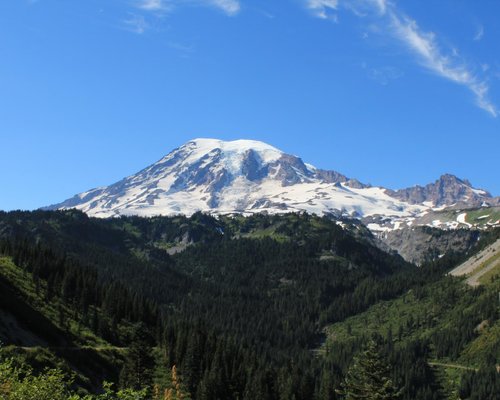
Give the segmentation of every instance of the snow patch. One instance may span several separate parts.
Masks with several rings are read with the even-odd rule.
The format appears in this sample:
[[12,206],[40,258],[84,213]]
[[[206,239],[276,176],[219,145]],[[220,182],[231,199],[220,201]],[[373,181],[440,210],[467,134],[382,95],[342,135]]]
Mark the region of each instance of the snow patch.
[[462,213],[457,216],[456,221],[459,223],[467,225],[468,227],[472,227],[472,224],[466,222],[465,220],[467,213]]

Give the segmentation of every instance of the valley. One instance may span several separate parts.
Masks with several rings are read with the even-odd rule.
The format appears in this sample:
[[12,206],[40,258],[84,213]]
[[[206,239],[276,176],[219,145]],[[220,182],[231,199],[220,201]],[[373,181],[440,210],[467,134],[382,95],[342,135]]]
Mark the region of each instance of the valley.
[[[0,213],[0,273],[2,277],[1,321],[2,357],[15,359],[40,371],[45,367],[56,368],[69,376],[76,372],[73,388],[83,394],[103,391],[103,380],[114,382],[116,388],[147,389],[143,398],[152,398],[154,390],[175,390],[172,368],[183,398],[258,399],[264,398],[333,399],[352,358],[371,336],[381,342],[381,352],[393,365],[392,379],[403,389],[403,399],[449,399],[461,392],[471,399],[491,398],[499,381],[489,371],[496,366],[500,340],[498,328],[498,275],[474,290],[460,279],[445,275],[453,267],[486,251],[499,239],[499,229],[482,230],[479,238],[465,243],[461,253],[451,249],[439,258],[430,252],[427,261],[418,267],[405,261],[400,255],[383,251],[377,238],[357,220],[305,214],[258,214],[251,216],[212,216],[201,213],[185,216],[144,218],[132,216],[107,219],[91,218],[77,210]],[[141,382],[127,378],[135,356],[149,360],[141,373]],[[441,236],[454,235],[456,230],[441,231]]]

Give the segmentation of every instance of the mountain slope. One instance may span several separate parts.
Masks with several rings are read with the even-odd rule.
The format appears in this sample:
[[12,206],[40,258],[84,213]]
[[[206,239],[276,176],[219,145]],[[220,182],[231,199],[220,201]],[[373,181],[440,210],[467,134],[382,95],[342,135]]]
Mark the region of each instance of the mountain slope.
[[457,276],[468,276],[467,283],[472,286],[478,286],[483,281],[487,280],[488,278],[492,279],[500,273],[500,238],[479,253],[469,259],[451,271],[450,270],[450,275]]
[[[294,397],[301,400],[313,399],[318,375],[311,349],[319,339],[321,325],[329,321],[335,321],[364,309],[381,298],[392,298],[429,277],[422,270],[406,263],[398,256],[384,252],[340,226],[332,219],[297,214],[241,216],[216,218],[199,213],[192,216],[147,218],[129,217],[105,219],[90,218],[79,211],[0,212],[0,262],[0,276],[7,277],[15,288],[27,284],[30,304],[40,304],[43,312],[47,304],[55,304],[45,315],[61,330],[67,330],[79,340],[81,333],[92,331],[112,345],[121,348],[130,346],[129,323],[140,321],[146,324],[156,345],[162,347],[162,365],[177,366],[195,399],[198,389],[212,393],[207,399],[277,399],[283,375],[298,383],[304,375],[311,377],[311,385],[294,389]],[[1,337],[5,344],[24,347],[30,344],[11,331]],[[5,312],[22,322],[28,320],[19,315],[20,306],[5,302]],[[245,388],[258,386],[267,396],[245,395]],[[58,345],[45,336],[41,337],[30,325],[28,331],[42,338],[49,348]],[[167,251],[180,242],[190,244],[171,256]],[[290,372],[289,363],[298,363],[301,367]],[[211,374],[218,374],[214,380],[203,379]],[[110,375],[102,375],[100,379],[110,379]]]
[[[434,290],[443,273],[456,265],[449,255],[419,268],[406,263],[397,255],[383,252],[372,244],[373,237],[360,222],[300,214],[213,217],[199,212],[191,216],[143,218],[131,217],[102,219],[90,218],[80,211],[0,212],[0,284],[6,281],[12,290],[3,288],[0,298],[0,321],[17,319],[17,323],[0,329],[0,339],[14,352],[27,351],[27,357],[35,353],[31,346],[37,345],[35,362],[40,352],[78,372],[82,385],[93,391],[103,379],[114,380],[133,343],[133,324],[140,321],[149,329],[151,345],[158,346],[158,365],[170,368],[175,364],[192,398],[249,400],[292,398],[299,400],[322,399],[340,385],[342,374],[362,342],[346,340],[327,357],[319,359],[313,349],[318,348],[324,336],[323,328],[358,314],[369,316],[376,302],[394,300],[396,306],[403,302],[406,311],[418,309],[419,322],[408,313],[393,326],[392,338],[403,325],[402,339],[423,324],[433,329],[431,339],[446,355],[460,337],[454,330],[465,322],[468,360],[451,359],[455,363],[473,368],[493,365],[482,356],[496,352],[498,319],[494,301],[499,289],[484,294],[466,287],[464,295],[456,290],[443,292]],[[424,348],[424,355],[409,353],[395,339],[394,368],[398,384],[406,389],[402,400],[445,399],[426,395],[440,379],[422,375],[419,365],[427,360],[428,336],[418,334],[416,348]],[[472,329],[486,318],[495,330],[477,336]],[[365,331],[376,330],[378,322],[368,318]],[[394,315],[391,310],[378,318],[385,326],[384,317]],[[448,309],[456,310],[450,319],[446,317]],[[435,297],[420,301],[426,293]],[[406,296],[407,302],[397,300],[397,296]],[[440,355],[439,362],[448,361]]]
[[[490,373],[496,369],[499,362],[498,356],[500,348],[500,323],[498,309],[496,305],[500,283],[498,279],[488,287],[481,291],[474,290],[458,280],[447,277],[408,292],[396,299],[380,302],[365,311],[338,323],[326,327],[327,339],[318,353],[333,362],[342,358],[338,355],[355,348],[359,348],[359,343],[376,334],[384,336],[388,343],[386,347],[390,357],[395,363],[408,358],[410,374],[414,373],[419,379],[408,379],[404,389],[405,395],[411,398],[418,398],[419,391],[423,399],[443,398],[455,400],[458,391],[461,399],[497,399],[500,380],[498,373]],[[489,379],[483,396],[479,395],[482,388],[476,382],[468,386],[466,382],[472,378],[478,379],[485,376]],[[431,389],[428,393],[422,392],[424,388]],[[394,377],[396,382],[399,378],[395,372]],[[436,396],[437,388],[441,393]]]
[[[488,192],[474,188],[468,183],[450,175],[444,175],[435,183],[422,188],[418,187],[394,191],[364,184],[335,171],[320,170],[296,157],[285,153],[265,143],[249,140],[239,140],[228,142],[212,139],[195,139],[174,150],[157,162],[137,173],[109,186],[90,190],[58,204],[52,205],[46,209],[60,209],[77,208],[92,216],[109,217],[124,215],[146,216],[184,214],[190,216],[198,210],[215,214],[230,214],[234,213],[251,214],[260,212],[277,213],[304,211],[320,215],[325,214],[347,215],[353,217],[390,217],[390,229],[396,228],[402,223],[408,223],[435,208],[460,204],[473,206],[499,204],[499,198],[492,198]],[[380,229],[380,224],[373,224],[373,230]]]

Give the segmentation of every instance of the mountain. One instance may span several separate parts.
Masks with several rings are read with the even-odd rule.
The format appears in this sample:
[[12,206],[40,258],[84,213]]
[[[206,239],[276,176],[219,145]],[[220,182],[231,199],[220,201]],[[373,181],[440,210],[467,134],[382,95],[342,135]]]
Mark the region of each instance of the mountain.
[[[225,141],[213,139],[195,139],[172,151],[157,162],[137,173],[109,186],[93,189],[46,208],[50,210],[76,208],[91,216],[108,217],[123,215],[134,215],[145,216],[182,214],[189,215],[199,211],[215,214],[250,214],[262,212],[275,213],[297,212],[304,211],[320,215],[329,214],[372,219],[370,226],[373,230],[393,229],[412,222],[433,210],[454,206],[483,206],[500,204],[500,198],[494,198],[486,191],[473,188],[469,182],[450,175],[444,175],[435,183],[422,187],[394,190],[364,184],[335,171],[322,170],[303,162],[299,157],[287,154],[274,147],[262,142],[250,140]],[[379,218],[385,219],[382,225]]]
[[455,205],[469,207],[479,207],[485,205],[500,205],[500,198],[493,199],[490,193],[484,190],[473,188],[471,183],[467,180],[462,180],[451,174],[444,174],[438,180],[423,187],[418,185],[413,187],[394,191],[388,189],[388,192],[391,196],[412,204],[422,204],[429,203],[436,207]]

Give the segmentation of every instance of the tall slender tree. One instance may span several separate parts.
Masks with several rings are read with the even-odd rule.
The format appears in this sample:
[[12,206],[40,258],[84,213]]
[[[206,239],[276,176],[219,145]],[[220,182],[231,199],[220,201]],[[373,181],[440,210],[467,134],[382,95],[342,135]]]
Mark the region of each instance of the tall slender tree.
[[397,400],[401,398],[401,392],[396,386],[391,378],[389,365],[382,355],[379,344],[373,339],[368,342],[365,349],[358,355],[354,358],[353,363],[347,372],[345,379],[337,393],[342,396],[345,400],[357,400],[361,399],[368,400]]
[[144,324],[140,323],[135,326],[125,363],[120,376],[121,385],[128,388],[139,389],[146,387],[150,387],[152,383],[152,373],[154,366],[154,359],[152,355],[151,338]]

